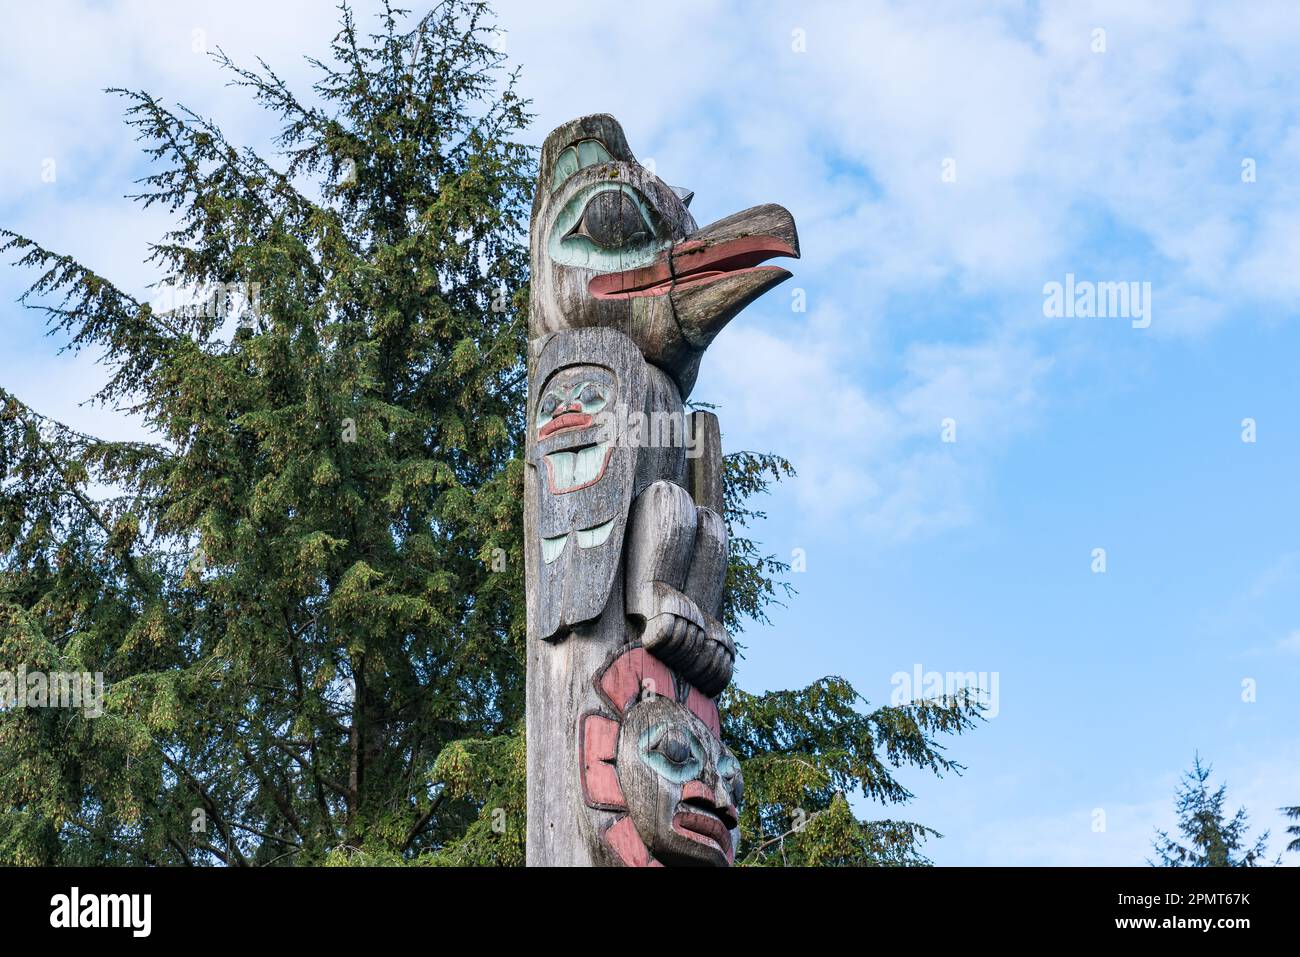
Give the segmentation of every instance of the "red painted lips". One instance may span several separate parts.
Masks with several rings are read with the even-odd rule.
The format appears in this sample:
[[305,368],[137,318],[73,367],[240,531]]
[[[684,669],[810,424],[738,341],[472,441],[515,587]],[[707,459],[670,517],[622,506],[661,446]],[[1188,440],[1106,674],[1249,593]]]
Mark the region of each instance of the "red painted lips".
[[594,420],[592,416],[586,413],[566,412],[554,418],[539,429],[538,435],[539,439],[543,439],[556,432],[572,428],[583,428],[591,425]]
[[673,816],[672,826],[675,831],[688,839],[714,847],[724,855],[729,863],[733,858],[734,852],[729,828],[719,817],[712,813],[688,805]]

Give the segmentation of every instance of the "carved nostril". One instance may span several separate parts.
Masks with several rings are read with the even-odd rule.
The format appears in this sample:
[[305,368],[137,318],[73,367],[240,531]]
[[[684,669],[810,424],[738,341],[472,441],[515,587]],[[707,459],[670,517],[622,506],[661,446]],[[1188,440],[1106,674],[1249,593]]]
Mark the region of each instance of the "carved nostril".
[[726,792],[720,789],[715,804],[717,814],[729,830],[736,828],[738,824],[738,813],[735,805],[731,802],[730,797]]
[[733,796],[728,788],[720,782],[715,789],[715,803],[725,817],[729,817],[734,820],[737,816]]

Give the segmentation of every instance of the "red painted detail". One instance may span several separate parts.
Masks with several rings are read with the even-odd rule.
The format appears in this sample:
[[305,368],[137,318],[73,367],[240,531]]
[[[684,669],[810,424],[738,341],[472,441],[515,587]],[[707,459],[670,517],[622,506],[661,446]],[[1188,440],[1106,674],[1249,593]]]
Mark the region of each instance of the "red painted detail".
[[713,790],[704,785],[702,781],[697,779],[686,782],[683,786],[682,795],[682,800],[687,800],[693,798],[705,800],[712,804],[715,797]]
[[590,426],[594,420],[591,415],[572,411],[567,411],[553,418],[539,429],[538,438],[543,439],[556,432],[566,430],[571,428],[575,429]]
[[677,286],[698,282],[709,282],[728,275],[780,268],[757,265],[776,256],[797,257],[797,252],[788,244],[773,236],[747,236],[719,243],[688,240],[673,247],[667,256],[650,265],[620,272],[597,275],[588,282],[589,293],[596,298],[623,298],[663,295]]
[[775,256],[792,257],[797,258],[798,254],[794,248],[776,237],[764,235],[741,237],[720,243],[688,242],[680,244],[672,250],[672,262],[675,275],[679,278],[703,271],[729,272],[747,269]]
[[734,859],[734,850],[729,830],[718,818],[702,811],[682,810],[673,815],[672,830],[693,841],[715,848],[723,853],[729,863]]
[[720,718],[716,701],[709,698],[692,685],[684,705],[693,713],[707,726],[716,738],[720,739]]
[[655,862],[638,833],[630,817],[622,816],[604,832],[604,839],[624,865],[636,867],[654,866]]
[[624,297],[636,294],[640,291],[657,287],[664,284],[671,285],[672,273],[667,254],[650,265],[622,271],[597,275],[589,281],[588,291],[596,298],[611,298]]
[[683,286],[710,282],[720,278],[761,271],[784,271],[780,266],[757,266],[752,268],[724,271],[713,271],[693,274],[687,277],[682,277],[647,288],[616,294],[594,296],[598,298],[622,298],[627,299],[643,297],[661,296]]
[[[738,825],[737,810],[724,789],[709,787],[700,780],[695,779],[684,784],[677,816],[690,815],[690,820],[683,819],[686,827],[716,839],[719,829],[727,834]],[[703,817],[713,821],[718,827],[702,822]],[[728,835],[727,845],[731,841]]]
[[640,647],[634,647],[620,655],[598,678],[598,689],[621,716],[647,686],[646,681],[652,682],[655,694],[670,698],[676,696],[672,672],[664,664]]
[[559,489],[555,486],[552,463],[550,462],[549,457],[543,456],[543,460],[546,464],[548,489],[552,495],[566,494],[590,487],[598,482],[603,478],[616,447],[612,443],[607,450],[604,459],[596,476],[589,481],[569,488]]
[[581,775],[584,798],[589,806],[611,809],[627,809],[627,803],[618,780],[615,763],[619,726],[618,721],[593,713],[585,716],[582,727],[582,758]]

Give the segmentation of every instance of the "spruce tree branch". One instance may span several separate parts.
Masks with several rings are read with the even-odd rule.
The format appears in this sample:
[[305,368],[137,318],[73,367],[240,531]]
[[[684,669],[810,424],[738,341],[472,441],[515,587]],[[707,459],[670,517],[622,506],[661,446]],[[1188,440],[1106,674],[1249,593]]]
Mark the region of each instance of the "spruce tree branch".
[[193,861],[190,858],[190,851],[186,848],[171,834],[167,833],[166,838],[167,842],[178,854],[186,867],[194,867]]
[[[0,237],[5,240],[0,246],[0,252],[16,249],[25,251],[17,265],[46,269],[44,275],[19,297],[19,302],[27,307],[62,317],[65,325],[70,326],[74,319],[82,319],[83,309],[70,310],[27,301],[34,292],[51,291],[73,285],[81,285],[101,302],[107,297],[113,300],[121,313],[121,318],[136,322],[143,322],[145,305],[119,289],[111,282],[68,255],[56,253],[28,238],[0,226]],[[180,338],[184,333],[164,322],[162,316],[150,311],[149,316],[153,322],[155,335],[159,329],[174,338]],[[123,304],[135,307],[135,314],[131,315],[120,308]]]
[[272,745],[286,754],[312,775],[316,781],[343,797],[352,798],[352,792],[345,786],[321,774],[314,764],[289,747],[279,742],[272,742]]
[[768,847],[779,842],[782,844],[782,852],[784,857],[784,843],[785,839],[803,831],[812,821],[826,813],[830,808],[826,808],[807,816],[800,827],[791,829],[764,842],[752,849],[746,859],[746,863],[755,863],[763,851]]
[[[54,455],[40,431],[39,426],[29,421],[21,410],[17,416],[35,438],[36,443],[42,454],[61,483],[96,525],[111,539],[113,531],[94,505],[81,491],[68,475],[59,459]],[[123,556],[126,567],[138,585],[146,594],[153,595],[154,590],[147,578],[139,568],[134,555],[127,552]],[[0,389],[0,394],[7,398],[9,394]],[[26,410],[25,404],[19,403]]]
[[407,851],[415,840],[431,820],[444,800],[445,792],[438,794],[429,807],[417,820],[410,829],[401,846],[403,852]]
[[241,747],[240,752],[247,766],[257,778],[262,787],[270,793],[274,802],[284,816],[286,820],[301,840],[305,840],[304,831],[288,797],[270,781],[269,777],[262,771],[251,751],[246,747]]
[[231,820],[230,826],[262,838],[280,843],[287,846],[292,847],[301,848],[301,843],[289,840],[237,821]]
[[[224,837],[230,854],[234,856],[239,866],[248,866],[248,863],[234,838],[233,834],[218,806],[203,783],[188,769],[171,758],[165,751],[160,749],[159,753],[167,766],[176,774],[188,780],[195,789]],[[226,857],[209,845],[204,844],[204,849],[218,855],[224,861],[228,862]]]

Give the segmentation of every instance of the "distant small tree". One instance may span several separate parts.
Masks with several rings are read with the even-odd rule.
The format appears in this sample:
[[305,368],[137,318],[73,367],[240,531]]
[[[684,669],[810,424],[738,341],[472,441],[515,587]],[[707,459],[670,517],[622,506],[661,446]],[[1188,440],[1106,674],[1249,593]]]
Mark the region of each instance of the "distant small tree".
[[[1300,852],[1300,823],[1291,825],[1287,829],[1287,833],[1294,837],[1287,846],[1285,850]],[[1289,819],[1300,822],[1300,805],[1295,806],[1285,807],[1280,809]]]
[[1248,836],[1248,820],[1245,808],[1239,808],[1230,820],[1226,819],[1224,810],[1226,783],[1211,792],[1207,784],[1213,766],[1203,766],[1196,754],[1192,770],[1186,773],[1176,795],[1176,808],[1179,820],[1178,828],[1186,844],[1180,843],[1164,831],[1157,831],[1157,839],[1152,842],[1159,860],[1147,862],[1153,866],[1178,867],[1252,867],[1280,863],[1280,859],[1270,862],[1265,855],[1269,832],[1265,831],[1252,845]]

